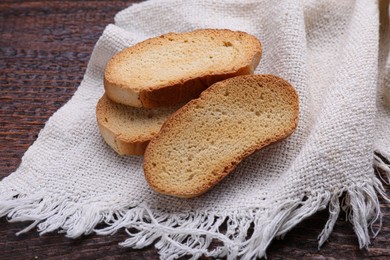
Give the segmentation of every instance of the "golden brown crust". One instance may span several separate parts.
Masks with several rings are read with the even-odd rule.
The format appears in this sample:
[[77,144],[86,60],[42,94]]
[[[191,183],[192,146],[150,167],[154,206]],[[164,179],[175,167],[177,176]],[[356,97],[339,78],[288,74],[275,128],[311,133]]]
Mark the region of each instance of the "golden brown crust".
[[[132,106],[139,107],[153,108],[163,106],[169,106],[175,104],[186,102],[199,96],[202,91],[215,82],[239,75],[252,74],[259,63],[262,51],[261,44],[256,37],[243,32],[236,32],[224,29],[201,29],[186,33],[170,33],[141,42],[120,52],[111,59],[107,65],[104,77],[104,85],[106,93],[110,99],[116,102]],[[172,41],[188,41],[204,35],[217,38],[220,41],[225,38],[227,42],[233,38],[237,38],[247,49],[241,51],[240,55],[245,62],[221,64],[218,69],[209,69],[205,68],[204,71],[196,71],[191,75],[180,77],[164,82],[147,86],[139,86],[134,82],[127,82],[124,75],[119,77],[114,73],[120,63],[129,58],[136,53],[141,53],[160,46],[168,45]],[[179,64],[172,64],[169,66],[176,66]],[[159,73],[158,68],[155,73]]]
[[[145,153],[144,168],[145,178],[152,189],[160,193],[178,197],[189,198],[201,195],[217,184],[228,174],[246,157],[256,151],[270,144],[284,139],[290,135],[297,126],[298,121],[299,103],[298,96],[293,87],[286,81],[273,75],[254,75],[250,76],[242,76],[226,80],[215,84],[202,93],[199,98],[191,101],[186,105],[174,113],[163,125],[160,131],[148,146]],[[235,154],[229,161],[215,161],[211,172],[206,172],[207,175],[202,182],[192,183],[191,187],[183,182],[183,186],[173,185],[169,185],[169,180],[163,180],[160,172],[156,171],[156,164],[162,163],[156,154],[163,154],[170,153],[170,151],[159,151],[165,146],[160,143],[166,136],[173,135],[174,130],[183,125],[183,121],[188,120],[187,115],[196,108],[200,106],[207,106],[207,101],[213,96],[217,89],[226,88],[233,84],[240,84],[240,81],[248,81],[248,79],[261,85],[271,85],[283,94],[288,96],[285,100],[289,100],[288,108],[292,111],[287,111],[286,113],[292,112],[291,119],[288,125],[272,134],[271,136],[265,139],[261,139],[249,146],[243,151]],[[221,133],[222,137],[225,133],[223,128],[219,129],[210,129],[210,130]],[[210,134],[204,133],[205,140]],[[166,147],[176,149],[167,144]],[[178,172],[174,175],[179,175],[184,173]],[[178,161],[184,158],[177,158]]]
[[210,86],[215,83],[222,80],[233,77],[243,75],[252,74],[253,70],[248,67],[244,67],[236,72],[228,74],[218,75],[207,75],[203,77],[191,79],[185,82],[159,88],[152,90],[148,89],[140,92],[140,100],[144,107],[148,108],[152,108],[169,106],[177,102],[184,102],[199,97],[200,94]]
[[[98,126],[101,134],[106,143],[115,151],[120,155],[143,155],[146,148],[149,142],[158,132],[159,128],[156,124],[162,125],[163,121],[160,123],[156,121],[164,120],[179,107],[165,108],[157,113],[160,115],[154,120],[147,115],[147,112],[153,110],[146,110],[142,108],[136,108],[130,107],[120,104],[116,104],[107,97],[107,95],[103,95],[99,100],[96,107],[96,114]],[[138,128],[142,126],[137,125],[137,121],[131,122],[131,117],[125,117],[121,119],[115,118],[117,114],[131,114],[136,119],[142,120],[146,123],[144,124],[142,134],[138,133],[131,133],[130,128]],[[119,123],[129,125],[127,129],[123,130],[116,125]],[[145,110],[145,113],[141,111],[133,112],[137,110]]]

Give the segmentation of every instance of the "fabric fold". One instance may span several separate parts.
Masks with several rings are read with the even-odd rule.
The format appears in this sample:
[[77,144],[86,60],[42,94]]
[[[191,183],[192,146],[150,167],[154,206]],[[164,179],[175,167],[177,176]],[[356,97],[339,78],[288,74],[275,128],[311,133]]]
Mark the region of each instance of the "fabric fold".
[[[162,259],[174,259],[188,254],[194,259],[204,256],[250,259],[265,256],[267,247],[275,237],[282,237],[302,220],[328,207],[329,218],[318,238],[320,246],[326,242],[341,212],[346,212],[358,238],[360,248],[368,248],[371,238],[379,233],[373,226],[381,225],[381,213],[377,196],[387,198],[382,183],[390,183],[390,103],[387,98],[390,79],[389,30],[379,31],[379,20],[388,18],[388,12],[379,12],[379,2],[359,0],[337,1],[230,1],[182,1],[176,0],[156,1],[152,0],[126,8],[115,16],[115,24],[109,24],[96,44],[83,80],[71,100],[56,112],[48,121],[35,142],[26,152],[18,169],[0,182],[0,216],[6,216],[9,221],[33,221],[22,232],[26,232],[36,227],[41,234],[58,230],[71,238],[93,233],[104,235],[113,234],[124,228],[130,237],[119,245],[127,247],[141,248],[154,244]],[[180,199],[157,194],[149,188],[143,176],[142,157],[132,156],[120,157],[104,143],[96,124],[95,105],[104,92],[103,73],[108,60],[117,52],[142,40],[172,31],[181,32],[208,27],[246,31],[259,38],[263,46],[263,56],[255,73],[275,74],[288,80],[298,92],[300,100],[299,126],[292,136],[257,152],[246,159],[216,187],[202,196],[192,199]]]

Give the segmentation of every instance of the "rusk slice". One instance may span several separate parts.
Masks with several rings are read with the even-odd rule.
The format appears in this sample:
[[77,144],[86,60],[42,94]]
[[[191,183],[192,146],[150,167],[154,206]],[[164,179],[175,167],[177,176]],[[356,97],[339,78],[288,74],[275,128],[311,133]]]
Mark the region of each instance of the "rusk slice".
[[97,120],[100,132],[106,143],[120,155],[142,155],[151,138],[155,136],[159,131],[164,121],[175,111],[179,108],[179,106],[156,109],[137,108],[118,104],[112,101],[105,95],[103,95],[96,105],[96,112]]
[[225,80],[215,84],[202,93],[198,99],[193,100],[177,111],[165,122],[160,131],[147,147],[144,158],[144,174],[149,185],[157,192],[174,196],[188,198],[200,195],[214,186],[235,168],[237,164],[247,156],[259,149],[289,136],[297,126],[298,118],[298,96],[293,87],[286,81],[274,75],[246,75]]
[[158,37],[152,38],[125,49],[117,54],[108,62],[105,72],[104,84],[106,93],[110,99],[116,102],[136,107],[144,107],[151,108],[183,103],[198,97],[201,92],[214,83],[233,76],[248,74],[252,74],[259,63],[262,51],[261,44],[257,38],[247,33],[222,29],[203,29],[185,33],[169,33]]

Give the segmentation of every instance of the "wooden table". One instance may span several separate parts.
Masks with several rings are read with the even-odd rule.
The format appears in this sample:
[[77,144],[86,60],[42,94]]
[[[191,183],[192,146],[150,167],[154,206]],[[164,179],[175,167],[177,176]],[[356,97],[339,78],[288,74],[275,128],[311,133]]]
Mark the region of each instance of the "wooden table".
[[[0,174],[1,179],[13,172],[18,166],[25,151],[33,143],[46,120],[71,97],[82,79],[88,61],[94,45],[106,25],[113,22],[114,13],[138,1],[17,1],[1,0],[0,5]],[[156,250],[152,247],[141,250],[135,250],[117,247],[118,243],[126,239],[127,235],[121,232],[113,236],[100,236],[92,235],[73,240],[56,233],[48,234],[41,237],[34,231],[18,236],[14,235],[28,223],[8,223],[5,218],[0,218],[0,259],[94,259],[98,258],[133,259],[159,259]],[[317,236],[323,228],[328,216],[327,210],[318,213],[306,220],[288,233],[284,240],[272,242],[267,254],[270,259],[333,258],[363,258],[390,259],[390,205],[385,205],[382,200],[383,221],[384,225],[379,237],[375,238],[369,250],[360,250],[352,226],[340,217],[328,242],[318,252],[317,245]]]

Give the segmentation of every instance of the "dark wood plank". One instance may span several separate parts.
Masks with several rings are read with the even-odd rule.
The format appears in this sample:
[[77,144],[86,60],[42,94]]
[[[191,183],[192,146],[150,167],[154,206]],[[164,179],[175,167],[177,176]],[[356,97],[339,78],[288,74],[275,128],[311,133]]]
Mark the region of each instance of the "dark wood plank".
[[[8,175],[16,169],[23,154],[34,141],[48,118],[60,107],[69,100],[81,81],[94,45],[107,23],[112,23],[115,13],[136,1],[18,1],[2,0],[0,4],[0,173],[0,179]],[[73,240],[56,233],[40,236],[34,231],[18,236],[14,235],[28,223],[8,223],[4,217],[0,221],[0,258],[31,259],[159,259],[156,251],[152,246],[142,250],[135,250],[117,247],[117,244],[128,237],[124,230],[113,236],[100,236],[92,235]],[[328,217],[327,210],[320,212],[309,218],[288,233],[283,240],[274,240],[268,251],[268,258],[273,259],[313,259],[334,258],[339,259],[364,258],[385,259],[390,257],[390,206],[382,201],[382,208],[384,216],[383,230],[368,250],[359,250],[357,240],[351,225],[344,222],[341,216],[329,240],[319,252],[317,248],[317,236],[321,231]]]
[[24,152],[34,141],[48,118],[69,99],[82,79],[88,61],[94,45],[107,24],[112,23],[115,13],[138,1],[9,1],[1,1],[0,6],[0,100],[0,154],[2,159],[0,163],[0,176],[5,176],[16,169]]

